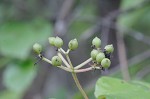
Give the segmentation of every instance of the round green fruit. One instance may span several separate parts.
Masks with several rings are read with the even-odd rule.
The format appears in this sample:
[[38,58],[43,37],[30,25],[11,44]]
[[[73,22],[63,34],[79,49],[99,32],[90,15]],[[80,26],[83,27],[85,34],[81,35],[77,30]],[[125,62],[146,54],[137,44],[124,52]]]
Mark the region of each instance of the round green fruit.
[[108,58],[104,58],[101,62],[102,67],[106,68],[110,67],[111,62]]
[[98,63],[102,63],[100,62],[105,58],[105,54],[101,52],[97,54],[99,55],[96,56],[96,60]]
[[92,41],[92,45],[96,47],[97,48],[99,48],[101,44],[101,40],[97,37],[95,37]]
[[55,39],[55,37],[50,37],[48,38],[50,45],[54,46],[55,44],[54,45]]
[[70,50],[74,50],[78,48],[78,43],[77,39],[74,39],[70,41],[68,45],[68,46]]
[[105,48],[104,48],[107,53],[112,53],[114,50],[114,48],[112,44],[108,45],[106,45]]
[[95,60],[96,60],[96,57],[98,54],[99,53],[98,50],[94,49],[90,52],[92,53],[90,54],[92,59]]
[[51,62],[52,60],[52,65],[55,66],[61,66],[62,62],[61,58],[57,56],[53,56],[55,57],[52,57]]
[[54,41],[54,45],[59,48],[61,48],[63,44],[63,40],[59,37],[56,37]]
[[42,46],[40,44],[36,43],[33,45],[33,50],[38,54],[40,54],[42,50]]

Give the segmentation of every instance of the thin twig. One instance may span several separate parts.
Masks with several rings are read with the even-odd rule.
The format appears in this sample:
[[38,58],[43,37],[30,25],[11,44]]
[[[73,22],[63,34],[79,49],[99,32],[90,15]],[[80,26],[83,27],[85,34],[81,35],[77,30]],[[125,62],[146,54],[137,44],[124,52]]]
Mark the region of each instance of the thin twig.
[[146,66],[146,67],[140,70],[135,76],[135,78],[140,80],[146,75],[150,73],[150,66]]
[[58,15],[56,19],[56,22],[54,28],[54,33],[58,35],[64,35],[65,34],[67,30],[68,24],[67,20],[66,20],[70,13],[73,6],[75,0],[64,0],[63,5],[62,3],[62,7],[60,7],[60,13],[59,11]]
[[116,27],[115,28],[115,23],[112,22],[112,25],[108,28],[110,28],[114,29],[118,31],[119,30],[134,38],[137,40],[141,41],[146,44],[150,45],[150,37],[149,36],[145,36],[144,33],[137,31],[133,29],[128,28],[122,25],[120,25]]
[[[57,66],[57,67],[69,72],[74,73],[72,72],[78,73],[85,72],[93,70],[93,67],[86,68],[82,69],[74,70],[70,68],[66,67],[62,65],[61,66]],[[42,60],[50,64],[52,64],[52,62],[48,59],[42,56]],[[95,69],[100,69],[100,67],[95,67]]]
[[71,68],[74,69],[74,68],[70,59],[68,54],[66,54],[66,57],[68,61]]
[[74,68],[74,69],[78,69],[84,66],[93,60],[91,59],[93,58],[90,58],[88,59],[82,63],[80,64],[75,67]]
[[[129,67],[135,66],[133,65],[136,64],[150,57],[150,50],[147,51],[144,51],[144,52],[140,54],[135,56],[128,60]],[[109,74],[119,71],[120,69],[119,70],[120,64],[118,64],[118,65],[114,67],[114,68],[110,70],[108,74]]]
[[69,48],[66,53],[67,54],[69,54],[70,50]]
[[65,65],[69,68],[71,67],[62,55],[62,54],[58,52],[59,53],[57,53],[60,58],[61,58]]
[[102,69],[99,67],[90,67],[82,69],[74,70],[71,69],[63,66],[57,66],[57,67],[69,72],[74,73],[72,72],[77,73],[87,72],[90,71],[94,69]]
[[72,69],[69,68],[64,66],[57,66],[57,67],[69,72],[72,72]]
[[61,48],[60,47],[60,52],[63,52],[61,53],[66,54],[66,52]]
[[70,59],[67,53],[66,56],[66,57],[72,69],[73,69],[72,76],[79,90],[85,99],[89,99],[88,98],[80,83],[75,72],[74,73],[74,68]]
[[120,65],[122,75],[123,75],[124,80],[129,81],[130,79],[130,77],[128,69],[128,65],[126,56],[125,45],[123,39],[123,35],[120,35],[123,33],[117,32],[117,36],[116,34],[117,38],[116,36],[117,40],[118,53]]
[[88,99],[88,97],[84,91],[81,85],[80,84],[80,83],[77,77],[76,73],[72,73],[73,78],[77,86],[84,98],[84,99]]
[[68,15],[74,3],[74,0],[64,0],[64,1],[61,8],[58,16],[58,20],[64,20]]
[[52,64],[52,62],[48,59],[42,56],[42,60],[50,64]]
[[94,69],[102,69],[99,67],[88,67],[88,68],[76,70],[73,71],[76,73],[78,73],[90,71]]

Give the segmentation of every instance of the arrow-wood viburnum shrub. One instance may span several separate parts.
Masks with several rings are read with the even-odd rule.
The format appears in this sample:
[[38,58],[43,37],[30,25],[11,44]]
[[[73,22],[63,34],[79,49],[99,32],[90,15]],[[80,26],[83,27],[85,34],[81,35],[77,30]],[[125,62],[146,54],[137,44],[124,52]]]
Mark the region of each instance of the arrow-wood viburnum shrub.
[[[68,72],[71,72],[77,86],[84,97],[85,99],[89,99],[88,98],[81,86],[77,78],[76,73],[87,72],[87,71],[96,70],[105,70],[105,68],[109,68],[111,64],[110,57],[114,50],[113,46],[112,44],[108,45],[105,46],[104,50],[103,50],[100,48],[101,44],[101,40],[97,37],[95,37],[92,41],[92,48],[93,48],[90,54],[91,57],[85,61],[80,64],[76,66],[73,65],[70,59],[69,55],[70,51],[73,51],[77,49],[78,47],[78,43],[77,39],[75,39],[71,40],[68,44],[68,50],[66,51],[65,52],[62,48],[63,44],[63,40],[59,37],[58,36],[56,37],[49,37],[48,39],[51,46],[55,46],[58,50],[57,51],[57,55],[55,56],[53,56],[51,60],[48,59],[42,55],[41,54],[42,50],[42,46],[40,44],[36,43],[33,45],[33,49],[38,55],[40,59],[46,62],[64,70]],[[93,64],[89,64],[90,66],[86,68],[82,68],[86,65],[91,62]],[[64,54],[66,58],[63,58],[65,57],[61,54]],[[64,65],[61,64],[63,63]]]

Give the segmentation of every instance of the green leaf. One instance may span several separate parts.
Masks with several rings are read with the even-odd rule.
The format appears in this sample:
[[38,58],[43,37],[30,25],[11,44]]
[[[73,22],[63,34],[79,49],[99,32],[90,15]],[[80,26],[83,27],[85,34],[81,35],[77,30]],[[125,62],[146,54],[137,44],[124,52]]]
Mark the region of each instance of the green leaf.
[[123,9],[127,9],[131,7],[136,6],[138,4],[139,4],[145,0],[122,0],[121,3],[121,8]]
[[2,91],[4,92],[0,92],[0,99],[21,99],[21,94],[11,91]]
[[32,46],[35,42],[43,43],[48,40],[47,39],[51,32],[51,25],[47,22],[43,20],[39,19],[38,20],[34,20],[29,22],[17,22],[15,21],[11,22],[7,22],[0,26],[0,53],[4,55],[5,56],[9,57],[22,59],[26,59],[30,53]]
[[125,81],[119,79],[108,77],[102,77],[97,81],[95,89],[95,94],[96,98],[101,99],[150,99],[150,89],[148,88],[144,88],[147,86],[140,85],[140,82],[139,84],[135,84],[129,83]]
[[[133,25],[140,24],[139,20],[140,21],[143,20],[144,17],[148,15],[146,14],[149,14],[149,8],[148,8],[145,6],[143,7],[142,8],[131,12],[126,14],[123,14],[119,17],[118,22],[119,26],[122,26],[133,27]],[[123,0],[121,3],[121,9],[123,9],[123,10],[131,8],[136,6],[140,4],[141,4],[141,2],[145,1],[143,0]],[[144,21],[144,23],[149,23],[150,22]],[[148,11],[145,13],[145,12],[147,9]],[[145,24],[143,25],[146,26]]]
[[137,81],[133,81],[130,83],[135,84],[136,84],[136,85],[144,87],[149,90],[150,88],[150,84],[145,82]]
[[19,93],[23,92],[29,87],[36,75],[36,69],[33,68],[33,63],[31,61],[27,61],[22,64],[10,64],[6,69],[4,72],[3,77],[3,83],[6,87],[9,90]]

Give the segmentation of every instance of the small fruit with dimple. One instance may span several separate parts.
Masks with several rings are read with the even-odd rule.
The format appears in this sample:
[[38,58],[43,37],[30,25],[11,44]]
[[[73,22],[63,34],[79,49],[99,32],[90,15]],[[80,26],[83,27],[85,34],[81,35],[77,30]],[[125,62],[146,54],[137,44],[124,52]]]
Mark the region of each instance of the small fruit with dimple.
[[53,66],[61,66],[62,62],[61,58],[58,56],[53,56],[51,60]]
[[111,62],[108,58],[104,58],[101,62],[102,67],[106,68],[110,67]]
[[38,54],[40,54],[42,51],[42,46],[40,44],[36,43],[33,45],[33,50]]
[[99,48],[101,44],[101,40],[97,37],[95,37],[92,41],[92,45],[97,48]]

